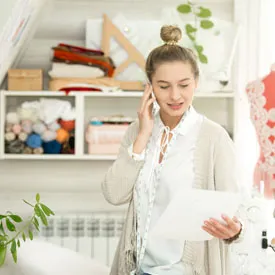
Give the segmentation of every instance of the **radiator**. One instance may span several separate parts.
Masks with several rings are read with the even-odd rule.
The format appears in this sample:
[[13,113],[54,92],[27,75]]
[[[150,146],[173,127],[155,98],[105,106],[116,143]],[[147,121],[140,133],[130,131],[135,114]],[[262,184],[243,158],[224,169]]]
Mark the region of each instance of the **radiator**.
[[125,217],[125,212],[93,212],[91,213],[80,213],[74,214],[70,213],[66,214],[57,214],[49,219],[49,225],[46,227],[42,227],[40,231],[35,233],[35,237],[54,244],[71,249],[82,254],[87,255],[108,266],[111,265],[123,226]]

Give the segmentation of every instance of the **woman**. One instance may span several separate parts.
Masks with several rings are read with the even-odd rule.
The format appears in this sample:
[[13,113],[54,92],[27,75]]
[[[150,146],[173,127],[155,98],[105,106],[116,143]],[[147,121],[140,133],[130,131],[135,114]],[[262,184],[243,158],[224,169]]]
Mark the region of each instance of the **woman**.
[[[161,30],[161,37],[165,44],[156,48],[150,53],[146,62],[146,72],[150,83],[146,86],[138,114],[138,120],[130,125],[122,143],[118,158],[108,171],[102,184],[102,188],[105,198],[114,205],[129,204],[126,220],[125,224],[112,267],[111,275],[147,274],[158,275],[188,275],[193,274],[216,275],[230,275],[230,269],[228,245],[239,238],[242,231],[242,224],[235,218],[223,216],[226,225],[212,219],[205,222],[202,228],[215,237],[211,241],[199,242],[192,242],[186,241],[184,245],[176,241],[160,239],[150,235],[149,231],[154,225],[177,191],[181,187],[237,192],[238,188],[235,174],[233,144],[227,133],[222,127],[197,113],[192,106],[193,95],[198,83],[199,73],[197,61],[191,50],[182,47],[177,44],[181,37],[181,31],[178,27],[170,26],[164,26]],[[153,105],[156,100],[161,110],[153,115]],[[181,211],[189,211],[188,208]]]

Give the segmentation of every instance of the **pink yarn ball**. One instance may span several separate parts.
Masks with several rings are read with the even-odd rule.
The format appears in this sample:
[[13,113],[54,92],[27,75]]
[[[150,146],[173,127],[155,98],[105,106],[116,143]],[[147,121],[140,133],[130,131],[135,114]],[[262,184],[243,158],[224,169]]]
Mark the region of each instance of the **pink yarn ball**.
[[13,125],[12,129],[13,133],[17,135],[21,132],[22,128],[20,124],[17,124]]
[[26,134],[30,134],[32,131],[32,121],[30,120],[23,120],[21,124],[21,125],[23,132],[28,133]]

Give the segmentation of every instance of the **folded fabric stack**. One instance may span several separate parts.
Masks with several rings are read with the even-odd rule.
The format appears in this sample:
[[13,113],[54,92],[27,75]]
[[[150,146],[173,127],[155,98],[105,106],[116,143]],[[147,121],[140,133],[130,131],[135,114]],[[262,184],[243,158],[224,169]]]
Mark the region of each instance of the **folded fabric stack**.
[[74,154],[74,146],[75,142],[74,138],[75,120],[75,111],[70,102],[56,99],[48,99],[42,98],[38,101],[24,102],[16,111],[7,113],[5,127],[5,153],[10,154]]
[[116,116],[111,116],[113,117],[92,118],[89,123],[86,130],[86,141],[88,144],[88,154],[114,154],[114,155],[118,154],[119,148],[124,135],[129,125],[134,119],[130,117]]
[[[93,84],[99,84],[98,79],[107,79],[112,78],[115,69],[115,65],[110,57],[104,55],[103,51],[89,49],[61,43],[57,46],[53,48],[53,60],[52,69],[49,74],[53,81],[63,80],[63,85],[58,87],[58,90],[62,90],[68,92],[73,91],[103,91],[97,87],[93,87]],[[66,82],[71,85],[70,86],[66,85]],[[90,82],[95,79],[94,83]],[[52,84],[49,86],[53,86]]]

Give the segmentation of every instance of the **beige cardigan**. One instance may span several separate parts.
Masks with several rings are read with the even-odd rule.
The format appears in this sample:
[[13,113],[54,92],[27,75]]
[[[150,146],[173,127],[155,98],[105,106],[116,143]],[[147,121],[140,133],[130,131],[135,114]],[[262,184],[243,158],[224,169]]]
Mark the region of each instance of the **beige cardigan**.
[[[111,275],[128,275],[135,267],[136,241],[136,216],[133,195],[133,189],[141,168],[145,161],[135,161],[129,155],[127,149],[135,140],[139,129],[138,120],[130,125],[128,130],[121,145],[120,151],[117,159],[109,169],[102,183],[102,191],[107,201],[114,205],[119,205],[129,203],[125,224],[123,230],[115,256],[111,270]],[[223,127],[204,117],[196,147],[194,159],[195,177],[193,188],[234,192],[239,192],[236,177],[235,156],[233,143],[229,136]],[[186,242],[183,253],[182,262],[193,265],[193,274],[200,275],[231,275],[230,265],[231,267],[230,259],[229,246],[222,241],[215,238],[210,241],[200,242]]]

